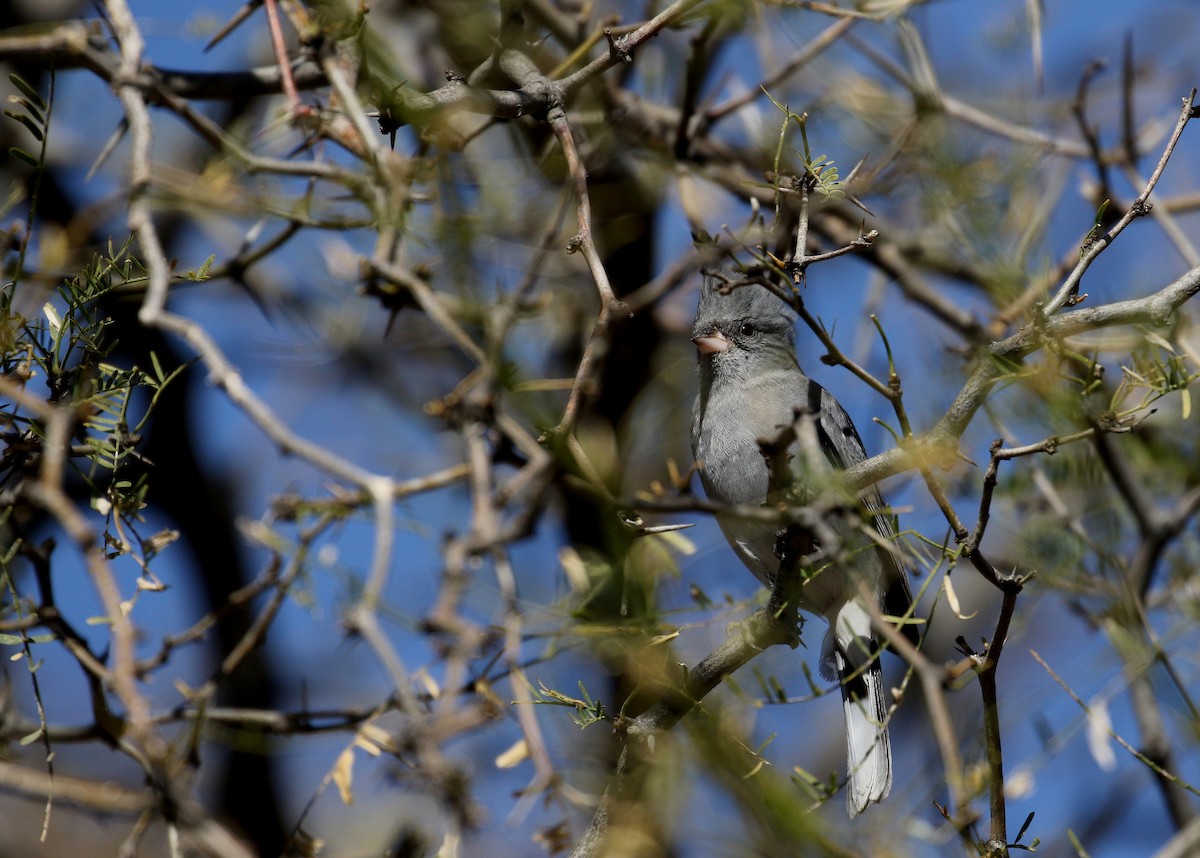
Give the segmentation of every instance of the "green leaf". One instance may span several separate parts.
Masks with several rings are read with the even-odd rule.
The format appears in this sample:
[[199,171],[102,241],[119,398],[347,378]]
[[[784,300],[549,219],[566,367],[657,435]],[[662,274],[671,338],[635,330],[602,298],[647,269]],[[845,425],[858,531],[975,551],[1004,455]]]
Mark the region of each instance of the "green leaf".
[[216,256],[215,254],[210,254],[203,263],[199,270],[196,271],[192,279],[199,280],[206,280],[212,267],[215,262]]
[[1014,843],[1019,843],[1020,841],[1027,831],[1035,816],[1035,812],[1030,812],[1024,822],[1015,838]]
[[38,142],[42,142],[44,138],[43,130],[34,121],[30,116],[10,110],[5,109],[4,114],[26,127]]
[[16,73],[10,73],[9,78],[15,87],[27,98],[33,103],[37,105],[42,111],[46,111],[46,103],[32,86]]
[[39,127],[44,129],[47,125],[43,114],[35,106],[25,99],[14,96],[10,96],[10,101],[22,106]]
[[1089,854],[1082,844],[1078,837],[1072,829],[1067,829],[1067,835],[1068,839],[1075,851],[1078,858],[1090,858]]
[[10,147],[8,151],[10,156],[36,169],[40,166],[38,160],[23,150],[17,147]]
[[154,373],[154,377],[160,386],[164,383],[165,379],[164,373],[161,365],[156,353],[151,350],[150,357]]

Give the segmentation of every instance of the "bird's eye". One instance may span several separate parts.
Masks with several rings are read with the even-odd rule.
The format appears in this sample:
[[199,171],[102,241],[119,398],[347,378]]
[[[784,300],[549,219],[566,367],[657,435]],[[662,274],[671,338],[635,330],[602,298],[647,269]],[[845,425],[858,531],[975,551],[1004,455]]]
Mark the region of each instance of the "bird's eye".
[[739,331],[742,336],[747,337],[753,336],[757,331],[756,325],[746,322],[741,325]]

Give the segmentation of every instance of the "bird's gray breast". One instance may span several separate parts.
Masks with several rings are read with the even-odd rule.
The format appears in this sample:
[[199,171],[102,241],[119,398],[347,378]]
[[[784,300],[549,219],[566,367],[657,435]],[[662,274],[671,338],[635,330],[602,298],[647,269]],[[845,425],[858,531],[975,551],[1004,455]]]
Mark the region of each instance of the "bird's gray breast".
[[[772,436],[793,420],[793,404],[803,401],[804,378],[797,371],[780,371],[767,373],[751,382],[702,385],[702,396],[698,399],[693,424],[693,451],[700,466],[702,483],[710,499],[733,505],[755,506],[765,502],[769,487],[769,472],[758,442],[760,438]],[[718,521],[727,538],[756,576],[765,582],[773,577],[778,564],[774,551],[777,529],[770,524],[719,514]]]

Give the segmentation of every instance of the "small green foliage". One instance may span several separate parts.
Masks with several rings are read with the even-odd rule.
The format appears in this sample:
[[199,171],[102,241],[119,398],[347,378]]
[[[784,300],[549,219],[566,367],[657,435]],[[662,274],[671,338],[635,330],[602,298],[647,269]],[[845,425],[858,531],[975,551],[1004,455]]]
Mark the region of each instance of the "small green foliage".
[[39,154],[35,156],[18,147],[10,147],[9,154],[13,157],[34,168],[39,168],[44,154],[44,146],[48,129],[47,115],[48,109],[46,102],[40,97],[32,86],[17,74],[11,72],[8,79],[19,90],[20,95],[9,95],[7,101],[17,108],[3,110],[5,116],[24,127],[37,143],[41,145]]
[[9,147],[8,154],[15,159],[20,161],[33,168],[38,168],[39,164],[38,160],[28,153],[18,147]]
[[608,720],[606,709],[602,702],[591,698],[581,680],[579,686],[581,698],[572,697],[552,689],[539,682],[537,688],[528,687],[534,698],[532,702],[539,704],[545,704],[571,707],[575,710],[571,718],[581,729],[600,721]]
[[1035,812],[1029,812],[1014,841],[1008,845],[1010,849],[1017,849],[1029,852],[1036,852],[1037,848],[1040,843],[1040,838],[1035,837],[1029,845],[1021,844],[1021,840],[1029,828],[1035,816]]
[[[40,144],[44,139],[44,133],[40,124],[37,120],[42,118],[35,113],[19,113],[15,111],[5,109],[4,114],[25,127]],[[19,102],[24,105],[24,102]]]
[[27,642],[30,643],[47,643],[56,640],[56,636],[52,634],[43,634],[22,636],[3,633],[0,633],[0,644],[5,645],[22,645]]
[[[116,291],[145,277],[144,267],[129,252],[129,242],[96,256],[79,274],[59,287],[56,298],[43,306],[41,318],[27,319],[10,309],[15,282],[3,286],[5,315],[0,318],[0,370],[9,380],[21,383],[28,392],[42,394],[56,407],[71,407],[76,423],[68,459],[74,471],[91,489],[94,510],[133,519],[144,505],[149,485],[137,451],[139,435],[165,387],[183,371],[183,366],[167,371],[152,354],[150,372],[136,366],[120,366],[109,358],[116,343],[109,334],[112,322],[102,306]],[[0,464],[0,481],[37,465],[46,436],[43,418],[12,401],[0,402],[0,424],[12,430],[10,453]],[[136,462],[140,466],[126,475],[126,467]]]
[[1180,352],[1163,336],[1152,330],[1143,330],[1144,344],[1131,353],[1129,362],[1121,366],[1122,378],[1110,398],[1109,410],[1114,414],[1123,417],[1145,411],[1157,400],[1174,391],[1182,391],[1183,419],[1190,417],[1191,398],[1189,388],[1200,376],[1200,369],[1187,355]]
[[1067,835],[1068,839],[1079,858],[1090,858],[1089,854],[1082,844],[1078,837],[1072,829],[1067,829]]
[[216,257],[215,254],[210,254],[198,270],[181,274],[181,279],[194,282],[203,282],[209,279],[211,269],[215,262]]
[[[847,197],[835,162],[824,154],[813,156],[807,135],[807,113],[795,114],[785,105],[779,102],[764,89],[763,91],[775,106],[785,115],[780,132],[780,144],[781,148],[789,124],[794,121],[799,129],[802,146],[801,150],[793,150],[794,154],[799,158],[811,190],[828,199],[841,199]],[[779,157],[782,151],[776,150],[776,173],[779,173]]]
[[47,110],[47,104],[32,86],[19,75],[15,73],[10,73],[9,76],[10,81],[22,94],[26,100],[36,107],[39,112],[44,114]]
[[774,674],[764,674],[755,663],[754,668],[754,675],[759,685],[761,693],[768,701],[776,703],[786,703],[788,698],[787,693],[778,679]]
[[33,228],[47,147],[51,103],[53,99],[55,75],[50,73],[50,101],[43,100],[31,85],[17,74],[10,72],[9,79],[20,95],[8,95],[8,102],[17,106],[18,110],[5,109],[4,114],[27,130],[39,145],[36,156],[17,146],[9,148],[8,153],[12,158],[34,169],[31,187],[27,192],[23,181],[14,182],[0,211],[4,211],[28,195],[29,203],[25,217],[24,234],[20,240],[15,269],[16,273],[11,283],[6,283],[0,293],[0,326],[4,326],[8,320],[11,297],[21,279],[29,238]]
[[793,769],[791,781],[803,795],[815,804],[821,804],[827,801],[836,794],[839,787],[838,776],[832,772],[823,780],[796,765]]
[[1094,223],[1088,233],[1084,238],[1080,248],[1080,256],[1083,257],[1099,238],[1103,231],[1106,212],[1110,205],[1111,200],[1107,199],[1101,203],[1096,212]]

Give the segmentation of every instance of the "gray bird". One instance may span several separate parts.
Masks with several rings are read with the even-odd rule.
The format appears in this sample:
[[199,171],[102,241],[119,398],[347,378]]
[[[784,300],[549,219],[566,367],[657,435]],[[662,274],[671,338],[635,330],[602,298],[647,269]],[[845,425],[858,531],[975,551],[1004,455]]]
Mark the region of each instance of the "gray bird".
[[[705,273],[692,338],[698,350],[699,393],[693,411],[692,446],[706,493],[711,499],[731,505],[761,505],[768,497],[769,471],[757,439],[775,436],[796,418],[796,412],[810,414],[820,451],[833,469],[842,470],[866,459],[865,447],[848,415],[834,397],[804,374],[797,363],[794,346],[795,312],[761,285],[744,285],[722,295],[719,287],[738,278]],[[886,722],[887,704],[869,611],[860,598],[860,581],[865,581],[886,614],[902,616],[913,602],[907,579],[894,554],[845,522],[843,515],[830,515],[826,524],[838,536],[840,565],[816,571],[804,584],[799,607],[824,618],[830,626],[822,645],[820,668],[824,678],[841,682],[847,741],[847,809],[851,818],[888,796],[892,784],[891,751]],[[771,587],[780,562],[776,553],[781,529],[771,524],[721,513],[716,520],[740,559],[763,584]],[[818,490],[819,479],[805,473],[802,433],[788,450],[794,494],[802,498]],[[880,492],[873,486],[860,494],[861,504],[874,515],[869,523],[885,541],[896,535]]]

